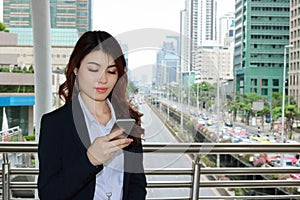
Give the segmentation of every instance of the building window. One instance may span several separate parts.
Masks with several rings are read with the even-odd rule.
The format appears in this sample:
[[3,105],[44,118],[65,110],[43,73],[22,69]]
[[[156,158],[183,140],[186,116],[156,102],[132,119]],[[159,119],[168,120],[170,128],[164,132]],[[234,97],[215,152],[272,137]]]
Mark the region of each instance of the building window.
[[262,86],[268,86],[268,79],[262,79]]
[[264,95],[268,95],[268,89],[267,88],[263,88],[261,91],[261,94]]
[[257,79],[251,79],[251,85],[253,86],[257,86]]
[[279,79],[274,79],[272,80],[273,82],[273,86],[279,86]]

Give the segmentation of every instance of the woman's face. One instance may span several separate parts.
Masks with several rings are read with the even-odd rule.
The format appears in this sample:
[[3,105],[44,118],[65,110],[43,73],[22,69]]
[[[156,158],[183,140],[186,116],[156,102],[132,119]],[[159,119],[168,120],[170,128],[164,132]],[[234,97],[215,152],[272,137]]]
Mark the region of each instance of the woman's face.
[[80,93],[82,98],[88,100],[101,101],[105,101],[107,97],[110,93],[114,87],[118,79],[118,73],[117,68],[114,61],[112,57],[100,50],[96,50],[98,51],[93,51],[84,57],[84,58],[81,62],[79,70],[73,72],[77,73],[77,79]]

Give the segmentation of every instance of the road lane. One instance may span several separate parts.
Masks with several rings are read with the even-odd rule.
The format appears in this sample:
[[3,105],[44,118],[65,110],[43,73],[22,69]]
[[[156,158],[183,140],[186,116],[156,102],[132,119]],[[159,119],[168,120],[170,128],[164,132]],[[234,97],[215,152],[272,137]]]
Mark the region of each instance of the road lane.
[[[146,143],[150,142],[153,143],[157,142],[172,143],[177,143],[176,139],[172,135],[166,127],[165,122],[160,120],[152,110],[145,104],[139,105],[139,109],[144,115],[142,118],[142,125],[145,130],[145,134],[144,138]],[[192,168],[192,162],[190,158],[187,154],[164,154],[146,153],[144,156],[144,165],[146,169],[153,168]],[[148,189],[148,193],[147,198],[152,198],[175,197],[185,197],[189,196],[190,192],[189,188],[163,189],[158,189],[154,188],[152,189]],[[191,180],[191,176],[181,175],[176,176],[147,176],[147,181],[187,181]],[[216,196],[216,189],[206,189],[200,189],[200,195],[211,196]],[[201,176],[202,180],[207,178]]]

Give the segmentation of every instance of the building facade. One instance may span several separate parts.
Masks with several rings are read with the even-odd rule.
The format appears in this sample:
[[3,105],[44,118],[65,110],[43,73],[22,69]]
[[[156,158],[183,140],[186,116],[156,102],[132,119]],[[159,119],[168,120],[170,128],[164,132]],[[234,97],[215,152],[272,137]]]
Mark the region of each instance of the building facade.
[[299,53],[300,49],[300,23],[299,25],[300,17],[300,12],[299,14],[300,6],[300,2],[297,0],[291,0],[290,17],[290,42],[293,46],[293,48],[290,48],[290,54],[289,76],[288,74],[289,80],[288,84],[289,92],[289,96],[293,97],[297,104],[299,110],[300,106],[300,57]]
[[[34,95],[34,74],[29,69],[25,68],[18,67],[18,51],[16,51],[17,47],[18,38],[17,34],[2,32],[0,32],[0,106],[1,112],[3,107],[5,107],[7,115],[9,128],[18,127],[22,129],[22,134],[24,135],[33,134],[33,117]],[[13,51],[2,51],[7,48],[11,48]],[[2,123],[3,118],[1,114],[0,119]]]
[[218,78],[223,81],[223,82],[228,81],[233,79],[232,74],[231,55],[230,49],[222,46],[216,42],[215,42],[214,46],[210,41],[210,43],[206,45],[204,44],[198,48],[196,60],[198,64],[197,63],[197,68],[195,70],[195,80],[199,83],[204,81],[212,84],[217,83]]
[[174,36],[166,36],[167,40],[163,43],[162,48],[161,50],[157,52],[156,61],[156,66],[154,70],[156,73],[155,75],[156,79],[155,81],[157,86],[161,86],[166,84],[175,83],[179,83],[179,77],[180,73],[179,62],[180,58],[178,55],[178,37]]
[[207,41],[217,41],[216,32],[216,10],[217,4],[216,0],[186,0],[184,12],[181,12],[181,34],[182,32],[181,41],[181,58],[180,63],[182,72],[193,72],[193,74],[196,74],[196,78],[197,80],[197,75],[200,68],[199,59],[199,47]]
[[235,25],[234,20],[235,22],[234,13],[227,13],[225,14],[219,18],[219,22],[218,37],[218,43],[225,47],[231,47],[231,46],[234,42],[234,29]]
[[[89,30],[92,30],[92,0],[50,0],[50,10],[51,28],[76,28],[79,35],[80,35]],[[32,23],[31,0],[3,0],[3,21],[6,25],[8,29],[13,28],[32,28]]]
[[217,4],[216,0],[200,0],[199,3],[199,29],[199,42],[198,40],[199,45],[202,45],[202,43],[208,40],[217,40],[217,34],[216,30],[217,30],[216,16]]
[[235,76],[235,89],[237,94],[254,93],[266,96],[270,102],[273,92],[282,92],[284,57],[284,46],[289,44],[289,11],[290,7],[289,0],[274,1],[272,0],[257,1],[247,0],[236,0],[235,8],[235,26],[236,24],[235,35],[234,64]]

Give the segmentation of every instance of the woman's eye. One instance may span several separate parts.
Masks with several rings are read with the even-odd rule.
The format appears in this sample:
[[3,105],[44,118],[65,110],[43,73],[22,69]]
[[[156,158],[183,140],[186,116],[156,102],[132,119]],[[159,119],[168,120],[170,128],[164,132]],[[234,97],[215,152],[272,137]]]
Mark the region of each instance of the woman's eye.
[[108,71],[109,74],[116,74],[118,72],[116,71]]
[[100,70],[96,69],[87,69],[91,72],[98,72]]

